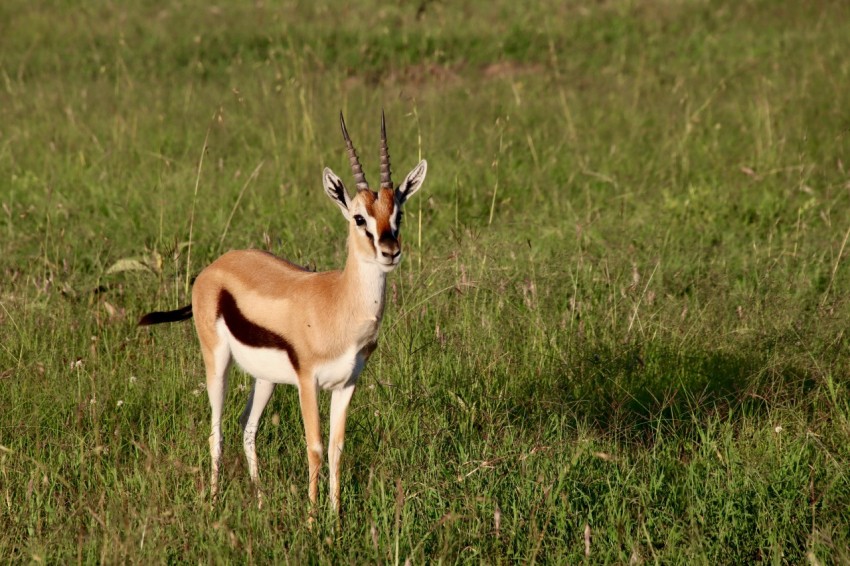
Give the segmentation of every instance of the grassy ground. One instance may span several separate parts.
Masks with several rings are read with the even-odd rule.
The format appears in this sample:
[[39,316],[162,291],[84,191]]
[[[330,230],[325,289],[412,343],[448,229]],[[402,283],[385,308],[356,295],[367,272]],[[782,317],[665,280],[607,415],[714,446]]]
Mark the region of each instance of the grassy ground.
[[[245,3],[59,2],[11,0],[0,7],[0,555],[18,562],[526,562],[829,563],[850,561],[850,370],[848,238],[850,231],[850,9],[846,2],[719,2],[670,0],[587,2],[362,3],[342,10],[330,2]],[[392,277],[381,341],[352,404],[343,470],[343,514],[339,523],[322,508],[312,529],[306,528],[306,456],[295,390],[281,387],[268,407],[257,442],[269,505],[258,511],[247,479],[237,421],[250,381],[235,371],[227,407],[224,494],[213,510],[208,500],[208,409],[198,348],[190,323],[140,330],[133,325],[141,312],[186,304],[188,280],[226,248],[259,247],[328,270],[344,260],[343,221],[320,187],[320,169],[327,164],[349,179],[336,116],[343,109],[369,175],[376,177],[380,107],[386,108],[394,168],[402,175],[423,156],[429,160],[429,179],[407,208],[404,265]]]

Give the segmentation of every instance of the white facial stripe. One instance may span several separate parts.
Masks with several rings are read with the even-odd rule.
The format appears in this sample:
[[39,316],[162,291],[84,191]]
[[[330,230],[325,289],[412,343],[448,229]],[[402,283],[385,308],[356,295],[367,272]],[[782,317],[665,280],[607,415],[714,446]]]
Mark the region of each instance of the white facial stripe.
[[399,222],[401,214],[400,207],[396,204],[390,217],[390,226],[395,236],[397,236],[399,231]]
[[374,236],[377,232],[377,225],[375,219],[369,215],[364,213],[362,215],[366,221],[366,227],[369,232]]
[[377,253],[379,253],[379,244],[378,240],[379,236],[377,229],[377,225],[376,221],[372,216],[363,214],[366,221],[366,227],[369,233],[372,237],[374,247]]
[[361,206],[356,213],[352,215],[352,217],[360,215],[364,219],[365,225],[361,227],[358,227],[358,230],[365,230],[371,236],[374,249],[377,254],[381,253],[378,251],[380,250],[378,241],[377,224],[375,219]]

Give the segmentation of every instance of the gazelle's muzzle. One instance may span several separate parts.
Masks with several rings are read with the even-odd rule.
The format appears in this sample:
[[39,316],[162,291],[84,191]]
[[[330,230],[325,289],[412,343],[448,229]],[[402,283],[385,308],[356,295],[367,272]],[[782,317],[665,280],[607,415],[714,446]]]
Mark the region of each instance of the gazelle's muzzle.
[[378,260],[383,263],[394,265],[400,261],[401,251],[401,247],[398,239],[388,235],[380,237],[378,248]]

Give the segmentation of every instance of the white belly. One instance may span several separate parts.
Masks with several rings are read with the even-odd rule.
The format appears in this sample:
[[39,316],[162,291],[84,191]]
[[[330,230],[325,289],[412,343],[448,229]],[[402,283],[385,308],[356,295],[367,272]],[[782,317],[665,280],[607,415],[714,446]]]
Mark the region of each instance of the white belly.
[[[273,348],[259,348],[248,346],[237,340],[230,332],[223,319],[219,319],[216,324],[219,335],[228,346],[234,359],[240,367],[254,378],[278,384],[298,385],[298,377],[288,355],[285,351]],[[356,382],[365,365],[365,360],[356,348],[351,348],[339,357],[319,365],[315,370],[315,378],[319,387],[326,390],[336,390]]]
[[237,340],[230,332],[222,318],[217,321],[217,331],[230,348],[232,356],[239,366],[254,378],[279,384],[297,385],[298,381],[296,372],[286,352],[275,348],[257,348],[245,345]]

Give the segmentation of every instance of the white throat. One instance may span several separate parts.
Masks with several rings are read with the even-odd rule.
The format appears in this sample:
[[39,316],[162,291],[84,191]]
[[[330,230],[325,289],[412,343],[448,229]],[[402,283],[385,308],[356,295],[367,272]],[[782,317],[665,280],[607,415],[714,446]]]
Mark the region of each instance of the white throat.
[[385,298],[386,280],[388,273],[386,269],[373,261],[368,261],[360,260],[358,265],[361,284],[363,291],[363,299],[365,304],[369,306],[370,311],[374,310],[375,316],[380,316],[383,311],[383,306]]
[[355,299],[360,309],[362,309],[361,314],[377,321],[382,317],[384,306],[387,271],[380,265],[370,259],[359,257],[352,253],[349,257],[345,268],[346,276],[349,285],[356,287]]

